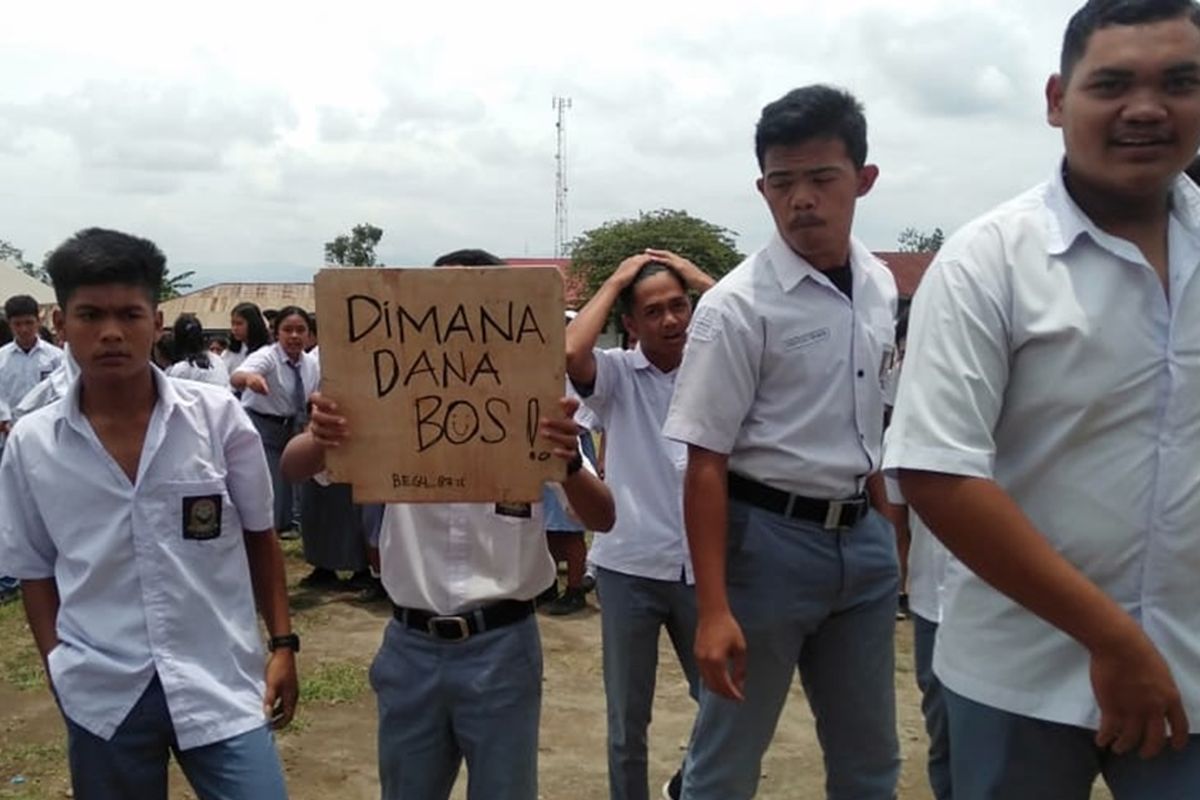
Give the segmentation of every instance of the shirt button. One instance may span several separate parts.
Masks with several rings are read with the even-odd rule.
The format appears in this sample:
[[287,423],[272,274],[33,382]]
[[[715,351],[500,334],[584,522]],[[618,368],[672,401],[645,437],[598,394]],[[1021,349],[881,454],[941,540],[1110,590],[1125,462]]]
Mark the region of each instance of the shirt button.
[[863,373],[865,372],[861,369],[857,371],[857,377],[859,378],[863,378],[865,373]]

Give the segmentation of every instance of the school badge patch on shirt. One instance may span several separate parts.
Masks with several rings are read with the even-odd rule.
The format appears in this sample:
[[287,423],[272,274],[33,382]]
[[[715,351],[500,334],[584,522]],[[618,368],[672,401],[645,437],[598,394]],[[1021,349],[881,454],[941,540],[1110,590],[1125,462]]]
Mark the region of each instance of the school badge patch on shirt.
[[222,498],[220,494],[202,496],[184,497],[182,503],[183,537],[186,540],[206,540],[217,538],[221,533]]

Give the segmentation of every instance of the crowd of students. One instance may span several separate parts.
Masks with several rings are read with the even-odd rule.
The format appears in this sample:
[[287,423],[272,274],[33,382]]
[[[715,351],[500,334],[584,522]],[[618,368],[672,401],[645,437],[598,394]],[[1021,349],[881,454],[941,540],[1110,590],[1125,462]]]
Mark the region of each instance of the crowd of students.
[[[583,583],[578,531],[597,531],[591,554],[600,599],[610,798],[649,799],[647,742],[661,630],[667,630],[697,709],[684,761],[661,789],[663,798],[742,800],[756,795],[763,759],[797,673],[816,721],[830,800],[896,798],[900,761],[894,692],[898,541],[905,543],[918,684],[929,737],[928,779],[937,800],[1084,800],[1101,774],[1118,800],[1200,797],[1200,403],[1200,189],[1182,173],[1200,147],[1200,6],[1190,0],[1091,0],[1072,17],[1046,94],[1049,123],[1062,129],[1065,153],[1047,181],[971,222],[947,240],[915,296],[903,349],[896,346],[897,291],[890,273],[851,233],[857,203],[876,183],[862,107],[850,93],[819,84],[794,90],[764,108],[755,130],[758,188],[776,224],[773,237],[718,283],[683,256],[655,249],[626,258],[567,327],[567,397],[539,429],[567,469],[550,502],[394,504],[372,510],[381,590],[394,610],[369,674],[378,702],[378,759],[383,798],[445,800],[465,760],[471,800],[535,800],[542,663],[534,601],[557,577],[552,549],[569,563],[566,610],[578,607]],[[231,388],[169,377],[150,365],[165,258],[150,241],[93,228],[70,238],[48,258],[69,357],[34,342],[23,304],[7,314],[17,341],[0,351],[0,424],[9,436],[0,466],[0,569],[20,577],[30,626],[66,722],[76,798],[163,797],[170,750],[202,798],[269,798],[287,795],[270,731],[292,717],[298,682],[278,537],[293,522],[292,483],[326,484],[325,453],[371,431],[356,429],[320,390],[317,362],[305,347],[314,323],[302,309],[280,309],[269,345],[256,308],[235,310],[233,341],[222,357]],[[175,328],[179,373],[213,370],[190,319]],[[615,308],[636,348],[598,349],[598,335]],[[499,266],[503,262],[483,250],[456,250],[436,260],[437,267]],[[604,432],[603,475],[582,451],[580,422]],[[11,424],[12,391],[31,391],[48,404]],[[254,616],[256,606],[269,632],[265,669]],[[360,530],[337,538],[361,547]]]

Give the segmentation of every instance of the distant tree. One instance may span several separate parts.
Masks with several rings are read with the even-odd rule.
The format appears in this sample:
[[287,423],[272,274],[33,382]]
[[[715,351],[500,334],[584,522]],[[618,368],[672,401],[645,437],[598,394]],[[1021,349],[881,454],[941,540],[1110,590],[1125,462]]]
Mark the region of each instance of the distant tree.
[[324,245],[325,259],[327,263],[351,267],[371,267],[376,265],[375,247],[383,237],[383,230],[369,223],[354,225],[350,235],[342,234]]
[[22,249],[16,247],[6,240],[0,240],[0,261],[12,262],[21,271],[46,284],[52,283],[43,265],[37,265],[25,260]]
[[195,270],[188,270],[172,277],[169,268],[164,271],[164,278],[159,292],[158,301],[163,302],[180,296],[192,288],[193,284],[190,279],[195,275]]
[[932,232],[927,233],[912,227],[907,227],[897,236],[900,252],[937,252],[944,243],[944,231],[939,227],[934,228]]
[[648,248],[667,249],[687,258],[710,275],[720,278],[745,258],[736,248],[733,231],[693,216],[682,210],[661,209],[648,212],[639,212],[638,217],[613,220],[582,234],[569,245],[572,270],[586,287],[586,299],[591,297],[624,259]]

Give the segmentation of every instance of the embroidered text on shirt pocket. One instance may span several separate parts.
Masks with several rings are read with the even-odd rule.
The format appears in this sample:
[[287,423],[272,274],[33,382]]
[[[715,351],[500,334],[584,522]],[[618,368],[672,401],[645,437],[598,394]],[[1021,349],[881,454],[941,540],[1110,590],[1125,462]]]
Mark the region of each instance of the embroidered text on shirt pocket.
[[816,344],[827,341],[830,337],[830,329],[825,327],[801,334],[790,336],[784,339],[783,343],[785,352],[789,352],[809,347]]

